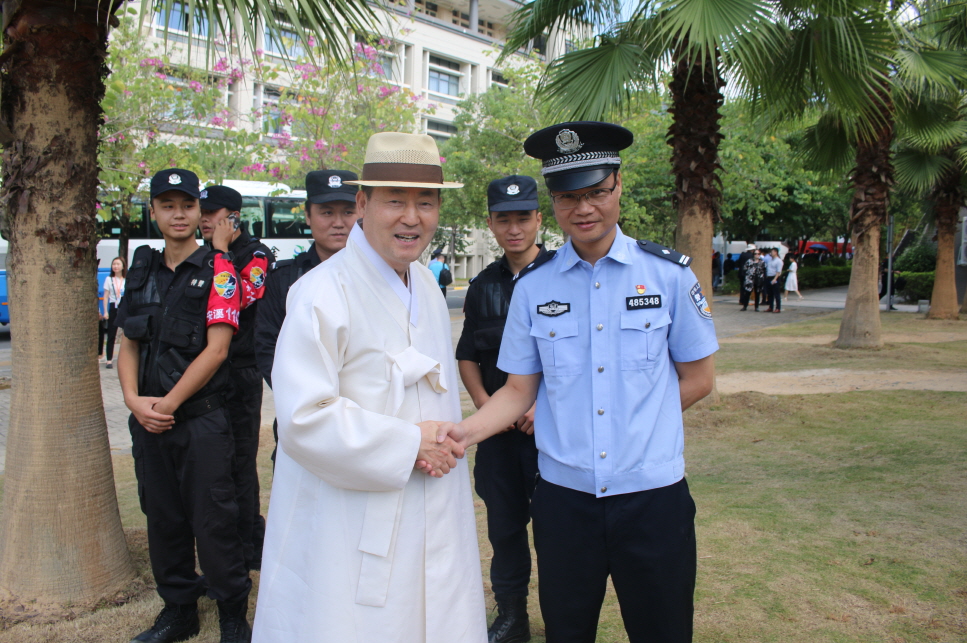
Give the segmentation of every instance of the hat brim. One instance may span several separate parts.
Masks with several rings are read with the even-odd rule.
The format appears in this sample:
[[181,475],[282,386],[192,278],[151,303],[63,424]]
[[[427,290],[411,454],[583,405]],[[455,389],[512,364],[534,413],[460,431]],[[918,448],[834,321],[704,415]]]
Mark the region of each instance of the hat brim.
[[181,192],[190,196],[196,199],[200,199],[200,191],[192,191],[188,189],[175,185],[171,185],[171,186],[152,194],[151,194],[150,198],[153,199],[158,197],[168,192],[172,191],[176,191]]
[[539,204],[538,200],[521,200],[519,201],[505,201],[492,204],[488,204],[488,211],[493,212],[524,211],[530,211],[539,209]]
[[381,180],[357,180],[355,181],[344,181],[344,184],[377,187],[396,187],[419,188],[448,189],[462,188],[465,184],[453,182],[433,183]]
[[605,166],[578,169],[545,175],[545,183],[549,190],[556,192],[564,192],[586,188],[597,184],[603,181],[611,174],[617,170],[619,166],[609,165]]
[[336,201],[343,201],[355,203],[355,196],[356,192],[330,192],[330,193],[311,196],[307,199],[309,203],[321,204]]

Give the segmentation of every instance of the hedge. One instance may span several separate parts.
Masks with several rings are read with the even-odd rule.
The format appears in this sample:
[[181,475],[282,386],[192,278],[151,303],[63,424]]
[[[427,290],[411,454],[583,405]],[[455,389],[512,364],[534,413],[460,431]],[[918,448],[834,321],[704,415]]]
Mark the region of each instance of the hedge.
[[823,288],[848,285],[850,280],[851,266],[832,266],[810,267],[806,266],[799,269],[797,274],[800,290],[806,289]]
[[930,300],[932,296],[935,274],[934,270],[930,272],[905,272],[901,273],[900,278],[907,280],[903,288],[895,290],[897,295],[909,302],[916,302],[919,300]]

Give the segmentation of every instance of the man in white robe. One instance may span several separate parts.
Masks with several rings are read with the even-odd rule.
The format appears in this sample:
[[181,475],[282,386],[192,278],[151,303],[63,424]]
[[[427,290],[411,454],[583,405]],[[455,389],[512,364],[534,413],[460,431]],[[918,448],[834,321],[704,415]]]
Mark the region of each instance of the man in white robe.
[[[485,643],[487,639],[482,583],[468,467],[449,455],[450,444],[437,437],[437,421],[459,421],[461,416],[449,316],[431,272],[416,261],[431,240],[439,218],[440,188],[461,186],[444,182],[435,143],[429,136],[381,132],[370,139],[356,203],[362,226],[354,226],[346,248],[305,275],[291,288],[272,373],[279,428],[279,447],[270,504],[253,640],[259,643],[361,642],[384,643]],[[413,468],[417,460],[428,462],[436,478]]]

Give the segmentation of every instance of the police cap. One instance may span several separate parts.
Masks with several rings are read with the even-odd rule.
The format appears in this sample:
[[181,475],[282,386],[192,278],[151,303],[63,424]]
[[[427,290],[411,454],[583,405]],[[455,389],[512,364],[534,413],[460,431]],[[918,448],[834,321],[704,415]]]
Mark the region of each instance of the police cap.
[[618,152],[630,146],[634,139],[632,132],[623,127],[609,123],[590,121],[560,123],[536,132],[526,139],[524,145],[525,153],[542,161],[542,174],[549,189],[556,192],[581,189],[600,183],[619,167],[621,162]]
[[177,168],[171,168],[157,172],[152,178],[150,185],[150,198],[154,198],[163,193],[172,190],[180,191],[197,199],[200,195],[199,184],[199,180],[196,174],[188,170]]
[[521,175],[510,175],[493,181],[489,184],[487,193],[488,201],[488,211],[493,212],[520,211],[530,211],[538,209],[537,183],[532,177]]
[[356,194],[359,189],[357,185],[347,185],[346,181],[355,181],[359,178],[354,172],[341,170],[310,171],[306,176],[306,184],[307,198],[310,203],[324,203],[334,201],[344,201],[355,202]]
[[242,195],[237,191],[227,186],[215,185],[206,188],[200,192],[200,208],[206,210],[218,210],[222,208],[226,208],[231,212],[237,212],[241,210],[242,206]]

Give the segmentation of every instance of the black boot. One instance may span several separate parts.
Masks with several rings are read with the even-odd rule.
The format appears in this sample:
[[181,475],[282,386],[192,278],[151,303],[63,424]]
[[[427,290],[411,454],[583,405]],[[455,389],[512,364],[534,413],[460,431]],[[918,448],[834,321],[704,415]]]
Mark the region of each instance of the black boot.
[[153,626],[137,635],[130,643],[173,643],[183,641],[198,635],[200,627],[198,615],[197,604],[178,605],[174,604],[166,604],[158,616]]
[[493,624],[488,630],[488,643],[524,643],[530,640],[529,618],[527,610],[527,601],[526,596],[498,596],[497,601],[498,615]]
[[221,635],[220,643],[251,643],[252,631],[247,620],[248,595],[243,599],[232,602],[221,601],[217,602]]

